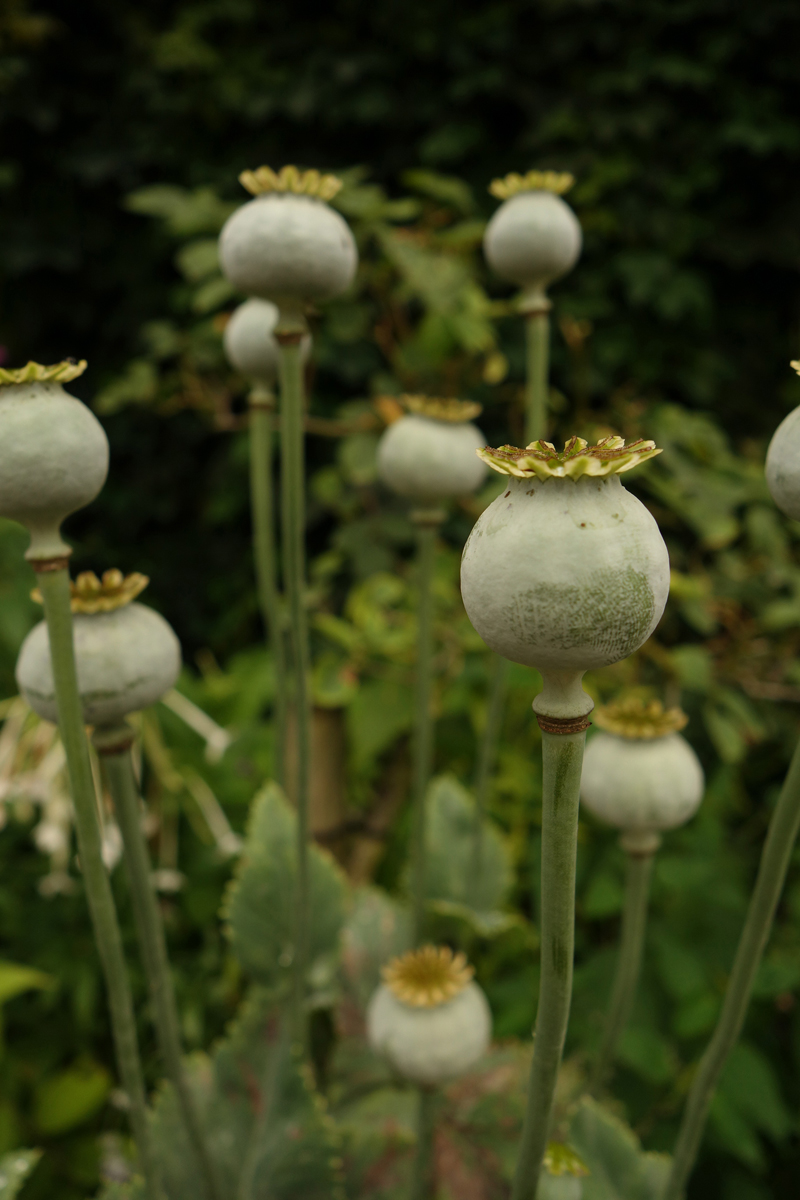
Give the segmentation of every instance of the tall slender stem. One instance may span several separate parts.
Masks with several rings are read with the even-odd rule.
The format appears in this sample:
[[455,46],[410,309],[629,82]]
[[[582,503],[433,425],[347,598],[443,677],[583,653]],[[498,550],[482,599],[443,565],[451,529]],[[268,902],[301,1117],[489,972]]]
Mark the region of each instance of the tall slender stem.
[[433,673],[433,581],[436,537],[442,514],[421,512],[412,516],[417,525],[418,553],[418,637],[415,696],[415,723],[413,749],[414,804],[412,822],[411,867],[413,935],[414,943],[419,944],[423,934],[425,898],[425,848],[426,796],[432,768],[433,752],[433,727],[431,709],[431,693]]
[[520,1149],[511,1200],[534,1200],[548,1137],[552,1105],[565,1039],[571,999],[573,966],[575,889],[579,792],[585,737],[585,732],[551,733],[542,729],[543,777],[541,913],[541,966],[539,998],[529,1090]]
[[107,989],[113,1037],[120,1076],[129,1101],[131,1123],[149,1196],[162,1197],[161,1187],[150,1145],[143,1074],[140,1060],[130,984],[110,881],[103,861],[95,791],[78,687],[73,640],[69,578],[67,567],[36,570],[46,618],[57,703],[59,728],[65,752],[74,812],[82,875]]
[[250,477],[254,551],[260,604],[273,662],[275,685],[274,713],[275,717],[275,778],[285,788],[285,747],[287,723],[286,668],[285,645],[277,580],[272,463],[272,424],[274,405],[274,396],[266,388],[254,388],[250,396]]
[[304,1045],[307,1040],[307,1022],[305,1018],[305,995],[308,952],[309,882],[308,848],[310,757],[309,637],[305,597],[306,576],[305,559],[304,385],[300,344],[306,325],[295,315],[288,328],[282,326],[283,312],[275,334],[280,348],[283,548],[286,591],[289,603],[294,675],[294,699],[296,715],[296,745],[297,873],[295,941],[293,962],[295,1035]]
[[493,655],[492,670],[486,720],[480,744],[475,783],[476,806],[472,869],[476,888],[479,883],[482,871],[484,818],[486,813],[489,787],[496,760],[504,712],[507,687],[507,660],[497,655]]
[[776,807],[771,818],[745,923],[738,946],[722,1009],[715,1031],[701,1060],[689,1094],[675,1148],[671,1173],[662,1200],[679,1200],[689,1179],[701,1142],[711,1102],[723,1066],[742,1030],[757,970],[764,952],[800,827],[800,742],[798,742]]
[[418,1092],[417,1135],[415,1155],[412,1173],[412,1182],[410,1200],[433,1200],[434,1192],[433,1165],[436,1095],[433,1089],[421,1087]]
[[157,1035],[167,1074],[175,1089],[186,1129],[196,1154],[207,1194],[214,1200],[222,1200],[223,1193],[214,1162],[207,1149],[201,1125],[183,1066],[178,1012],[172,982],[162,920],[152,883],[151,865],[142,829],[139,791],[134,776],[130,750],[132,733],[127,725],[111,729],[95,730],[94,741],[103,765],[122,837],[124,854],[138,939],[150,991]]
[[525,436],[527,444],[547,437],[547,419],[549,364],[549,340],[550,336],[549,301],[542,296],[542,305],[525,313],[526,351],[526,391]]
[[594,1071],[593,1089],[600,1087],[611,1069],[619,1040],[629,1020],[638,986],[646,928],[650,883],[654,855],[650,853],[640,854],[627,853],[625,899],[622,920],[620,945],[613,988],[601,1045]]

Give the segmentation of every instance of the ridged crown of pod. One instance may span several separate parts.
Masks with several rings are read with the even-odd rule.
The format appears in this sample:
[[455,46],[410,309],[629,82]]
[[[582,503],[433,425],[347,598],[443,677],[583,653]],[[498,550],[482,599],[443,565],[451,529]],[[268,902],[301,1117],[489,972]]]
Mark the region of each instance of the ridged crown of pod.
[[345,291],[354,278],[358,257],[352,233],[343,218],[326,203],[338,192],[342,183],[331,175],[322,175],[317,171],[299,172],[295,167],[287,166],[277,173],[266,167],[241,173],[239,182],[255,196],[228,219],[220,235],[220,262],[225,276],[238,288],[247,294],[274,301],[281,308],[296,308],[304,302],[331,298]]
[[482,484],[487,468],[476,456],[476,452],[484,443],[484,437],[471,420],[481,412],[481,405],[470,402],[421,396],[405,396],[400,399],[408,413],[391,423],[380,439],[377,462],[379,477],[386,486],[399,495],[423,504],[433,503],[474,492]]
[[596,710],[592,720],[602,730],[588,741],[584,757],[581,790],[582,804],[598,818],[624,831],[626,849],[645,851],[657,847],[660,832],[678,827],[690,819],[698,809],[704,790],[704,772],[695,751],[680,733],[689,719],[679,708],[665,710],[658,701],[645,702],[634,696]]
[[[786,416],[773,435],[768,448],[766,462],[766,478],[769,489],[776,504],[786,515],[795,520],[800,520],[800,406]],[[790,365],[800,375],[800,361],[793,361]]]
[[511,174],[492,183],[489,190],[503,202],[488,223],[484,237],[484,252],[488,263],[497,274],[524,289],[523,304],[542,302],[546,288],[574,266],[580,254],[582,238],[580,225],[573,212],[560,196],[572,186],[573,177],[566,173],[530,171],[525,175]]
[[[507,446],[477,452],[493,469],[508,476],[508,487],[479,517],[464,548],[461,571],[462,597],[471,622],[484,641],[503,658],[540,669],[546,688],[534,702],[535,711],[560,718],[590,711],[593,703],[580,687],[580,675],[587,670],[612,664],[635,651],[653,632],[663,612],[669,589],[669,556],[655,520],[643,504],[622,486],[619,475],[659,452],[653,442],[639,440],[627,446],[621,437],[609,437],[592,447],[579,437],[570,439],[560,454],[550,443],[539,441],[522,450]],[[569,681],[569,695],[558,699],[553,690],[561,677]]]
[[[270,301],[252,297],[239,306],[232,314],[225,328],[223,337],[225,353],[233,368],[269,390],[277,379],[279,368],[279,348],[273,334],[279,319],[279,310]],[[301,342],[301,355],[304,362],[308,359],[311,347],[311,335],[305,335]]]
[[487,1050],[491,1036],[491,1016],[485,995],[472,979],[473,972],[463,954],[455,954],[447,947],[425,946],[393,960],[383,970],[383,982],[370,1001],[367,1014],[367,1033],[371,1047],[388,1060],[396,1071],[407,1080],[425,1086],[434,1086],[448,1081],[470,1069]]
[[583,1193],[582,1178],[590,1174],[585,1164],[571,1147],[563,1143],[550,1142],[547,1148],[536,1194],[536,1200],[581,1200]]
[[67,361],[49,367],[31,362],[19,370],[0,369],[0,516],[15,520],[30,530],[31,542],[26,556],[30,561],[56,558],[70,552],[58,533],[65,517],[90,503],[99,493],[107,476],[109,455],[107,438],[99,422],[85,404],[65,392],[62,385],[81,375],[87,363]]
[[[149,607],[132,602],[148,583],[147,577],[136,573],[125,577],[118,570],[105,571],[101,582],[92,572],[82,573],[72,586],[73,627],[78,681],[85,723],[100,727],[117,725],[127,715],[156,703],[174,684],[182,667],[179,640],[165,619]],[[17,661],[16,676],[20,691],[30,707],[46,720],[57,721],[57,709],[46,622],[39,623],[25,638]]]

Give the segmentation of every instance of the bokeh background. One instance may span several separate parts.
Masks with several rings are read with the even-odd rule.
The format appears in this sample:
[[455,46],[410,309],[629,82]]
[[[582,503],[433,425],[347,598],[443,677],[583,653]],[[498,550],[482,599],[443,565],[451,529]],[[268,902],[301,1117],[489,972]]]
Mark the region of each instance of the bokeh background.
[[[240,0],[3,1],[0,10],[0,333],[8,365],[85,356],[90,368],[71,388],[96,409],[112,443],[112,472],[100,499],[68,524],[76,568],[142,570],[153,579],[147,597],[179,631],[188,667],[180,687],[236,736],[223,760],[209,765],[199,738],[166,710],[149,717],[146,780],[160,865],[184,878],[163,900],[175,950],[186,1042],[206,1047],[232,1016],[245,985],[216,914],[229,870],[198,816],[198,777],[206,780],[239,831],[258,783],[270,772],[270,668],[262,644],[250,556],[244,381],[226,369],[220,339],[226,316],[238,302],[216,267],[215,235],[244,195],[235,179],[242,168],[290,162],[339,172],[346,185],[336,202],[358,237],[363,263],[353,292],[315,317],[309,454],[317,761],[315,828],[353,877],[402,890],[414,629],[412,534],[403,509],[378,489],[373,466],[382,395],[420,390],[479,399],[488,442],[520,438],[523,343],[507,289],[487,272],[479,250],[492,177],[536,166],[571,171],[586,249],[575,271],[554,289],[552,434],[654,436],[666,453],[630,478],[668,538],[674,575],[671,605],[653,640],[631,660],[588,681],[599,700],[630,686],[684,707],[710,782],[707,801],[691,828],[669,838],[658,861],[645,977],[614,1092],[646,1146],[669,1148],[693,1066],[718,1013],[764,830],[798,727],[799,527],[776,513],[763,482],[763,453],[776,424],[800,399],[800,383],[787,364],[800,353],[800,90],[796,67],[800,12],[792,0],[549,0],[488,3]],[[36,1144],[47,1151],[22,1196],[92,1196],[119,1127],[99,975],[80,895],[42,894],[49,863],[32,838],[38,809],[7,792],[0,840],[0,954],[46,974],[36,982],[0,972],[5,1033],[0,1060],[0,1149]],[[790,1200],[800,1177],[800,872],[794,867],[742,1042],[727,1067],[690,1197],[712,1200]],[[529,708],[536,677],[513,671],[491,809],[513,852],[515,923],[495,938],[473,930],[470,946],[502,1037],[526,1037],[535,1014],[538,754]],[[437,768],[472,783],[490,665],[460,606],[456,573],[461,544],[491,488],[448,520],[437,582],[439,657]],[[577,988],[568,1050],[580,1058],[594,1046],[613,963],[623,865],[612,834],[587,822],[581,833]],[[15,651],[37,614],[17,528],[0,525],[0,688],[12,698]],[[361,836],[365,823],[385,831],[382,841]]]

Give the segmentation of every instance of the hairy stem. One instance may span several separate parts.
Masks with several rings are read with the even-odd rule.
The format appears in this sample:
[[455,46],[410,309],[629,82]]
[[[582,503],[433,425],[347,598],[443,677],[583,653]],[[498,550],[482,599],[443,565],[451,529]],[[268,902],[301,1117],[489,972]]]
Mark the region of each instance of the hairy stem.
[[73,640],[69,578],[66,566],[56,570],[37,571],[39,587],[43,597],[57,702],[59,727],[66,757],[83,881],[106,984],[118,1070],[130,1105],[130,1119],[149,1196],[162,1197],[162,1191],[150,1144],[145,1093],[129,979],[110,881],[102,857],[102,843],[96,804],[96,797],[78,687]]
[[433,1152],[434,1144],[436,1095],[432,1089],[420,1087],[418,1095],[417,1134],[415,1155],[412,1173],[412,1182],[410,1200],[433,1200],[435,1192],[435,1182],[433,1176]]
[[142,828],[140,799],[130,755],[131,734],[127,727],[95,731],[95,743],[103,764],[123,842],[124,855],[138,939],[152,1001],[157,1036],[167,1075],[175,1089],[186,1129],[197,1157],[201,1176],[205,1181],[207,1195],[214,1200],[222,1200],[223,1194],[214,1162],[206,1146],[200,1121],[183,1066],[178,1012],[173,988],[161,915],[152,883],[151,865]]
[[295,940],[293,965],[295,1037],[305,1045],[308,1033],[305,1012],[305,996],[308,953],[309,893],[309,863],[308,858],[310,754],[309,639],[306,605],[304,426],[304,386],[300,342],[305,328],[282,329],[280,320],[275,335],[280,347],[283,551],[284,555],[285,587],[289,603],[296,717],[297,882],[295,909]]
[[613,988],[600,1049],[594,1070],[593,1091],[600,1087],[610,1072],[620,1038],[629,1020],[638,986],[645,935],[653,854],[629,854],[627,860],[625,900],[622,921],[620,945]]
[[425,897],[425,848],[426,796],[432,768],[433,750],[433,726],[431,710],[431,695],[433,671],[433,600],[432,587],[435,557],[435,547],[439,514],[432,514],[433,519],[425,519],[425,514],[421,514],[417,524],[418,550],[418,638],[415,701],[415,724],[413,746],[413,769],[414,803],[412,822],[411,868],[413,934],[414,944],[418,944],[423,936]]
[[573,966],[575,887],[579,791],[586,731],[563,734],[548,733],[542,730],[543,776],[541,911],[541,973],[533,1057],[520,1151],[512,1191],[512,1200],[534,1200],[548,1138],[552,1105],[565,1039],[571,999]]
[[662,1200],[680,1200],[691,1173],[701,1142],[710,1106],[721,1071],[742,1030],[755,978],[768,938],[800,826],[800,742],[798,742],[776,807],[771,818],[745,923],[738,946],[722,1009],[715,1031],[701,1060],[689,1094],[675,1148],[671,1173]]
[[275,778],[285,788],[285,750],[287,723],[286,659],[276,564],[272,462],[272,415],[274,399],[266,389],[254,388],[250,398],[250,477],[254,551],[260,604],[273,662],[275,685],[274,715],[275,725]]
[[550,320],[547,308],[525,313],[526,343],[526,391],[525,434],[526,444],[547,437],[547,423]]
[[476,889],[478,888],[482,870],[484,820],[486,812],[490,781],[496,764],[507,690],[507,660],[495,654],[493,660],[486,722],[480,744],[475,783],[476,809],[475,814],[475,828],[472,861],[472,871]]

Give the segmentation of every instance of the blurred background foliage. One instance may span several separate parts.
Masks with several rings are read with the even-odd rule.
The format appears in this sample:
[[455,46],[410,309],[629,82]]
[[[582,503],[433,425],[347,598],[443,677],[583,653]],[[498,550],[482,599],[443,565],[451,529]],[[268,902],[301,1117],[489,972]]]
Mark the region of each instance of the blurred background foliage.
[[[0,336],[11,364],[85,355],[91,368],[72,388],[100,414],[112,444],[112,475],[98,502],[68,523],[76,570],[119,567],[152,575],[148,597],[178,629],[188,664],[179,688],[233,736],[222,756],[165,706],[144,718],[144,777],[187,1044],[207,1047],[235,1013],[245,982],[216,914],[233,859],[210,815],[217,801],[238,833],[270,766],[271,667],[262,646],[249,543],[245,382],[226,369],[220,337],[237,300],[217,271],[215,235],[243,196],[235,180],[242,167],[289,162],[337,170],[347,182],[336,203],[355,229],[363,262],[353,292],[315,317],[308,446],[315,709],[314,830],[356,884],[374,881],[403,896],[415,621],[412,534],[404,509],[376,485],[373,453],[388,409],[376,400],[409,389],[472,397],[485,405],[481,423],[490,443],[520,439],[523,343],[508,291],[487,273],[479,250],[492,176],[533,166],[572,170],[586,248],[577,269],[554,290],[552,434],[653,436],[666,452],[627,480],[660,520],[675,571],[669,608],[654,638],[633,658],[587,681],[598,700],[635,686],[685,707],[710,785],[700,816],[658,855],[645,976],[613,1091],[648,1149],[669,1148],[692,1067],[716,1018],[770,809],[797,732],[800,528],[775,512],[762,478],[766,439],[800,395],[787,361],[798,353],[800,99],[795,56],[800,12],[787,0],[731,7],[722,0],[523,0],[302,4],[260,0],[88,3],[6,1],[0,8]],[[25,1144],[46,1149],[22,1196],[78,1199],[112,1176],[123,1130],[96,962],[81,895],[41,889],[52,868],[35,839],[42,799],[9,786],[8,746],[0,740],[0,897],[1,963],[0,1153]],[[728,1064],[690,1196],[715,1200],[790,1200],[800,1171],[800,874],[791,876],[742,1042]],[[536,1008],[538,734],[529,709],[536,676],[514,667],[490,808],[514,869],[503,921],[475,920],[442,885],[430,915],[433,931],[468,947],[493,1006],[497,1036],[527,1038]],[[437,575],[437,769],[471,785],[491,665],[458,600],[457,556],[476,513],[494,495],[491,483],[475,502],[455,508],[444,529]],[[623,861],[612,834],[586,821],[581,827],[576,989],[568,1050],[578,1064],[596,1043],[614,961]],[[16,647],[37,614],[17,528],[0,527],[0,686],[11,698]],[[138,968],[133,968],[152,1080],[158,1075]],[[33,739],[25,769],[40,770],[45,750]],[[124,886],[114,873],[133,951]],[[321,1019],[319,1055],[331,1040]]]

